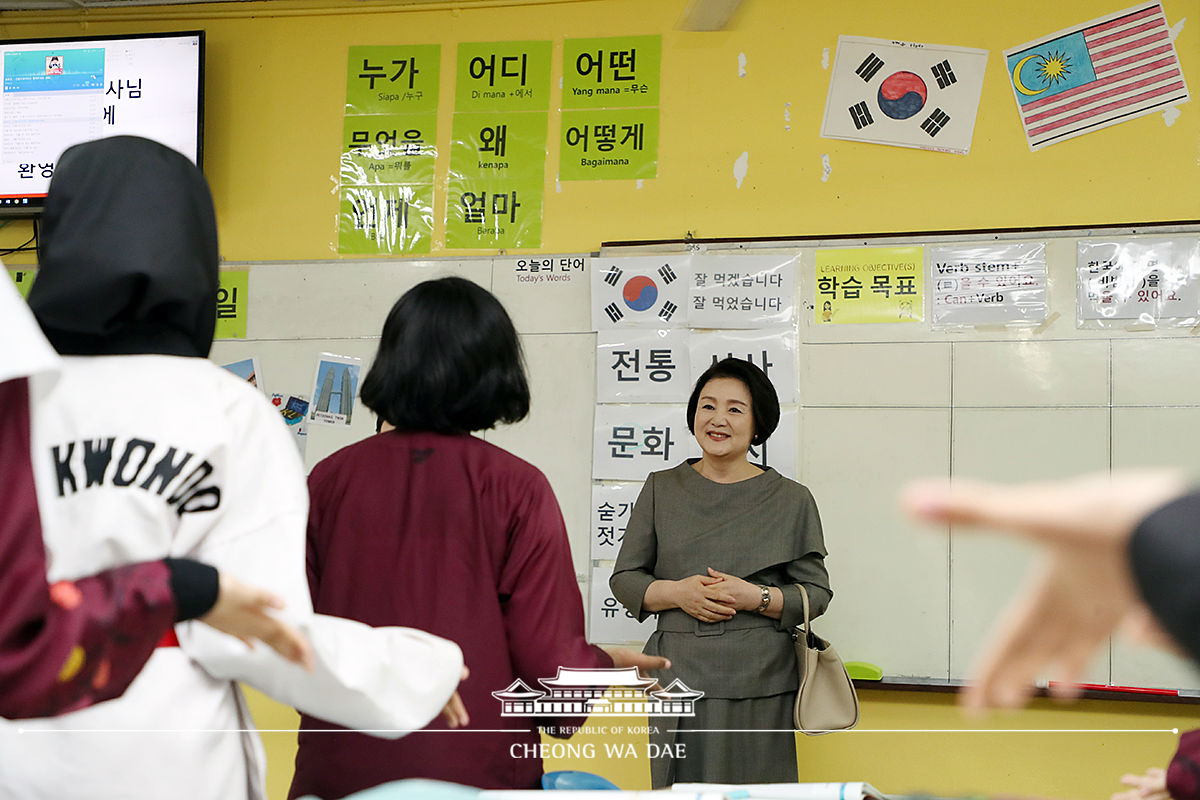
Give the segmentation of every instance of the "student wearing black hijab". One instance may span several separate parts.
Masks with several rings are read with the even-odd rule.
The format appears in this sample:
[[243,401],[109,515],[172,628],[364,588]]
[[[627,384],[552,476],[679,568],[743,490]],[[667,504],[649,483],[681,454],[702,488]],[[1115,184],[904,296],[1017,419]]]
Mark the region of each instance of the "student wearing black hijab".
[[[219,799],[265,797],[263,753],[255,735],[234,733],[252,726],[236,680],[252,684],[283,702],[342,725],[387,731],[393,737],[426,725],[452,699],[462,670],[461,653],[455,644],[408,628],[376,628],[311,613],[304,564],[307,501],[301,464],[287,431],[263,395],[206,359],[214,330],[218,256],[215,217],[204,176],[188,159],[163,145],[134,137],[118,137],[75,146],[61,156],[46,202],[39,274],[29,301],[47,338],[65,356],[57,381],[32,380],[32,457],[52,578],[70,577],[126,561],[191,556],[283,597],[290,618],[312,641],[315,669],[311,674],[262,648],[248,649],[241,641],[190,622],[177,627],[177,639],[162,642],[123,698],[53,720],[44,734],[19,736],[0,728],[5,761],[0,770],[0,796],[160,798],[178,796]],[[142,732],[100,736],[80,731],[98,729]]]
[[59,359],[42,336],[26,304],[9,282],[0,281],[0,472],[0,717],[15,718],[53,715],[119,696],[142,668],[161,636],[176,622],[197,618],[231,634],[261,639],[297,661],[307,657],[306,642],[289,626],[265,612],[276,602],[270,593],[250,587],[206,565],[186,559],[167,559],[117,566],[94,575],[49,584],[31,460],[28,379],[32,374],[57,375]]

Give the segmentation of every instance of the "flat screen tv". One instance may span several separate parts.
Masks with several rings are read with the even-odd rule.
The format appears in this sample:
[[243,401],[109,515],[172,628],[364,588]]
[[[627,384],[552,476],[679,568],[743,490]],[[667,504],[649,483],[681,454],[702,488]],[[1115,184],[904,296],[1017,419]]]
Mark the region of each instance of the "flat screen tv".
[[118,135],[137,135],[167,144],[201,165],[203,108],[204,31],[177,32],[82,38],[0,40],[0,216],[40,214],[57,159],[65,149],[77,143]]

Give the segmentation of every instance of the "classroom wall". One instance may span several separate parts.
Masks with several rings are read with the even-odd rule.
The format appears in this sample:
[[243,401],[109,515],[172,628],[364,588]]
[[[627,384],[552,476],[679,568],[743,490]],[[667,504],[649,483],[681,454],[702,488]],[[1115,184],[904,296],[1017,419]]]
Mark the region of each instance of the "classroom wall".
[[[725,32],[701,33],[673,30],[685,0],[587,0],[579,2],[477,2],[464,3],[240,3],[183,7],[0,14],[0,36],[11,38],[205,28],[207,39],[205,168],[213,187],[225,258],[238,261],[330,258],[338,196],[331,192],[337,174],[348,45],[428,43],[442,44],[441,142],[449,141],[455,46],[460,42],[531,39],[555,41],[551,86],[558,87],[563,37],[662,33],[663,41],[659,178],[643,182],[556,182],[558,118],[551,113],[543,251],[594,251],[604,241],[883,232],[1080,225],[1195,219],[1200,205],[1200,116],[1191,103],[1171,125],[1158,113],[1032,153],[1025,144],[1002,63],[1001,50],[1125,6],[1077,0],[1051,4],[1028,0],[986,4],[942,0],[914,6],[878,0],[816,6],[787,0],[746,0]],[[984,48],[990,52],[971,154],[962,156],[819,139],[829,71],[822,66],[826,49],[831,60],[840,34]],[[1185,74],[1196,76],[1200,58],[1194,27],[1200,19],[1200,0],[1163,0],[1169,23],[1182,25],[1178,50]],[[748,152],[748,174],[739,189],[734,181],[733,163]],[[833,168],[827,181],[821,181],[824,154]],[[441,220],[444,195],[434,211]]]
[[[283,2],[43,13],[0,13],[0,37],[21,38],[204,28],[207,32],[205,167],[217,205],[223,258],[267,271],[294,270],[291,293],[255,297],[295,327],[258,338],[262,351],[328,348],[369,358],[373,332],[396,293],[426,269],[474,274],[473,254],[435,249],[426,267],[337,258],[333,248],[347,46],[435,42],[443,46],[442,98],[452,97],[454,48],[459,42],[550,38],[556,46],[551,85],[557,86],[563,37],[662,33],[663,43],[659,178],[648,182],[558,183],[548,167],[542,253],[595,252],[604,242],[696,238],[818,236],[946,230],[1077,226],[1194,220],[1200,207],[1200,115],[1192,102],[1175,119],[1152,115],[1033,153],[1026,148],[1000,59],[1004,48],[1123,7],[1123,2],[929,2],[916,7],[879,0],[820,6],[788,0],[745,0],[726,32],[689,33],[673,30],[685,0],[589,0],[581,2],[478,2],[449,4]],[[996,741],[960,736],[861,733],[800,742],[805,779],[868,779],[887,791],[1004,791],[1061,796],[1105,796],[1120,772],[1165,763],[1174,745],[1169,734],[1013,734]],[[991,50],[971,155],[959,156],[819,139],[819,129],[831,61],[839,33],[983,48]],[[1004,718],[1015,728],[1152,727],[1195,727],[1193,707],[1157,706],[1149,710],[1108,702],[1047,716],[1041,708]],[[525,329],[536,393],[558,390],[552,364],[570,366],[569,401],[591,393],[590,363],[578,361],[589,334]],[[974,363],[1008,363],[1019,380],[1039,351],[1019,342],[949,344],[909,341],[912,356],[936,375],[944,363],[961,372]],[[863,728],[954,728],[963,724],[941,696],[865,697]],[[1172,346],[1194,357],[1190,340],[1104,344],[1056,343],[1052,360],[1110,371],[1120,350],[1129,369],[1138,369],[1141,347],[1162,359]],[[892,395],[867,415],[880,424],[921,418],[903,430],[937,437],[945,415],[959,414],[965,428],[995,426],[1000,409],[907,408]],[[865,338],[815,343],[804,361],[811,376],[850,362],[888,376],[885,350]],[[1200,48],[1195,46],[1200,0],[1163,0],[1186,76],[1200,76]],[[319,289],[364,280],[378,300],[354,315],[321,312]],[[1037,417],[1085,467],[1095,463],[1070,431],[1081,413],[1137,417],[1137,402],[1124,411],[1098,401],[1092,408],[1072,409],[1065,425]],[[495,440],[527,458],[546,450],[530,435],[554,428],[552,407],[523,427],[496,432]],[[829,397],[813,404],[807,427],[865,419],[859,402]],[[287,734],[266,735],[275,798],[291,769]],[[29,223],[15,222],[0,230],[0,247],[28,239]],[[573,477],[585,468],[561,451],[548,466]],[[558,117],[552,111],[547,164],[557,164]],[[261,723],[270,728],[278,709],[263,699],[254,704]],[[1001,463],[1000,474],[1021,474],[1026,462],[1017,454]],[[440,142],[448,142],[451,107],[444,101],[439,118]],[[745,151],[750,169],[739,189],[732,164]],[[982,464],[983,452],[964,444],[957,457]],[[891,486],[908,471],[896,461],[884,481]],[[627,789],[647,784],[632,773],[621,780]],[[353,433],[364,436],[370,419],[360,414]],[[811,462],[816,482],[836,477]],[[434,217],[442,218],[445,199],[440,193]],[[564,497],[568,519],[580,512]],[[822,181],[822,155],[833,169]],[[300,383],[304,368],[283,378]],[[1195,410],[1179,410],[1188,427]]]

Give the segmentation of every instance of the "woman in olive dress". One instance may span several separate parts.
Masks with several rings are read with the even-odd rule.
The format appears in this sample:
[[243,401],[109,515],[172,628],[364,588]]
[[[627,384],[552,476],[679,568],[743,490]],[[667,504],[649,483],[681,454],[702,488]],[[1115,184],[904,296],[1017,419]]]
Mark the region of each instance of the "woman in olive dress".
[[765,374],[750,362],[729,358],[714,364],[698,379],[688,402],[687,419],[704,455],[649,475],[632,513],[610,584],[616,598],[640,620],[654,613],[659,621],[643,652],[669,658],[673,666],[657,676],[664,686],[677,679],[704,696],[695,702],[695,716],[650,720],[650,741],[674,756],[652,758],[653,788],[694,781],[731,783],[796,782],[797,770],[792,715],[798,680],[790,630],[804,618],[799,583],[806,587],[813,617],[825,611],[832,597],[824,561],[826,553],[816,504],[807,488],[747,459],[750,446],[764,444],[779,422],[779,404],[775,389]]

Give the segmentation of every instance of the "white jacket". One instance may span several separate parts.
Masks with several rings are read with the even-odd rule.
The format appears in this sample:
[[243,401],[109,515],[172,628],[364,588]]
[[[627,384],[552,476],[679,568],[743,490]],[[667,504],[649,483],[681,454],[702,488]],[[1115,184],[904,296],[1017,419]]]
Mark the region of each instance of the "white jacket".
[[202,359],[143,355],[64,358],[58,380],[32,379],[33,460],[51,580],[69,579],[127,562],[181,555],[198,559],[286,598],[285,616],[309,633],[318,664],[311,675],[262,645],[250,649],[236,639],[194,622],[176,625],[180,647],[161,647],[122,698],[53,719],[0,724],[0,798],[187,798],[225,800],[265,798],[263,752],[236,681],[244,681],[288,705],[331,722],[392,737],[423,727],[438,714],[458,684],[463,658],[455,643],[409,628],[369,628],[353,621],[312,614],[305,572],[306,488],[297,452],[279,416],[262,395],[226,371]]

